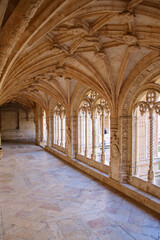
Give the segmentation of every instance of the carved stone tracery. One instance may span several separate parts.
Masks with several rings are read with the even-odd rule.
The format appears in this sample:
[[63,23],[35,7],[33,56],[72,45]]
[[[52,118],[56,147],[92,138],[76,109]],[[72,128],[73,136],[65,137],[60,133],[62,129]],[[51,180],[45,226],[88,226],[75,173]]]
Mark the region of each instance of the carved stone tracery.
[[143,115],[148,111],[149,112],[150,130],[150,140],[149,144],[150,156],[150,160],[148,174],[148,181],[152,182],[153,180],[154,182],[154,176],[153,163],[154,159],[153,152],[153,145],[154,141],[153,137],[154,117],[154,112],[159,115],[160,113],[160,101],[156,102],[157,98],[157,94],[156,91],[152,90],[148,90],[146,94],[146,101],[141,101],[137,103],[136,102],[135,108],[139,107],[139,110],[142,116]]

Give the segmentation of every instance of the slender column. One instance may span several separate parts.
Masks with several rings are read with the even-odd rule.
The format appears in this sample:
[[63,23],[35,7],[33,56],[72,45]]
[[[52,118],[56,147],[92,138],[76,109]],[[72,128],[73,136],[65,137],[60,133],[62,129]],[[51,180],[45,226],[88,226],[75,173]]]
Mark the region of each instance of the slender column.
[[66,124],[65,129],[65,147],[67,150],[67,124],[66,120],[67,122],[66,117],[65,115],[65,120]]
[[1,129],[0,131],[0,149],[1,147]]
[[87,122],[87,109],[85,112],[85,156],[87,156],[88,152],[88,148],[87,150],[88,144],[88,140],[87,142],[88,138],[87,140],[88,136],[88,132],[86,131],[88,131]]
[[104,164],[105,163],[105,159],[104,146],[104,128],[105,120],[104,122],[105,118],[104,113],[104,108],[102,111],[102,150],[101,159],[101,163]]
[[71,119],[68,113],[67,112],[66,121],[66,144],[67,150],[66,148],[67,152],[67,156],[70,157],[72,156],[72,140],[71,125]]
[[57,115],[55,113],[54,118],[55,123],[54,126],[54,144],[57,144]]
[[1,107],[0,110],[0,161],[3,155],[3,150],[1,144]]
[[153,163],[153,158],[154,160],[153,155],[153,113],[151,113],[150,118],[150,161],[148,175],[148,181],[152,182],[153,180],[154,182],[154,178]]
[[53,112],[50,118],[51,130],[51,147],[53,147],[54,141],[54,119]]
[[56,126],[55,128],[56,124],[56,116],[54,112],[53,119],[53,144],[55,144],[56,138]]
[[95,142],[96,138],[96,134],[95,123],[95,116],[93,112],[92,117],[92,153],[91,158],[94,162],[96,159],[96,153],[95,149],[96,145],[96,140]]
[[79,140],[79,146],[80,144],[79,151],[80,155],[82,152],[82,117],[80,114],[79,119],[79,135],[80,133]]
[[53,137],[53,113],[50,113],[49,120],[49,146],[53,147],[52,146],[52,145],[53,139],[52,141]]
[[138,154],[138,150],[137,152],[138,148],[138,142],[137,144],[138,137],[137,139],[138,133],[137,135],[138,131],[138,122],[137,117],[134,118],[135,124],[135,162],[134,175],[137,175],[137,168]]
[[59,116],[57,116],[57,145],[59,145]]
[[40,141],[43,142],[43,113],[41,113],[40,120]]
[[17,111],[17,125],[16,129],[19,129],[19,108]]
[[82,115],[82,154],[85,155],[85,112],[83,112]]
[[37,143],[38,145],[41,140],[41,114],[40,116],[38,112],[37,126],[38,129],[36,130],[38,131],[37,136]]
[[35,139],[35,143],[38,144],[39,140],[39,123],[37,114],[36,112],[35,121],[35,132],[36,136]]
[[0,148],[2,148],[1,143],[1,107],[0,110]]
[[50,117],[48,116],[46,116],[46,120],[47,134],[47,146],[51,145],[50,144]]
[[61,147],[63,147],[63,114],[61,114]]
[[1,107],[0,109],[0,149],[1,147]]

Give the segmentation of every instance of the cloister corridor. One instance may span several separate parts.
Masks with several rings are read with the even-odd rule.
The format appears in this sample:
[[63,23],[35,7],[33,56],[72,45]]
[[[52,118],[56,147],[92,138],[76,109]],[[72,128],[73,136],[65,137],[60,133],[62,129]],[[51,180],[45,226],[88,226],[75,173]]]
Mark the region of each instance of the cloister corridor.
[[158,214],[148,209],[108,186],[102,183],[74,168],[70,165],[50,154],[40,147],[28,142],[6,142],[2,144],[4,152],[3,158],[0,163],[0,240],[20,240],[24,239],[29,240],[160,240],[160,223]]

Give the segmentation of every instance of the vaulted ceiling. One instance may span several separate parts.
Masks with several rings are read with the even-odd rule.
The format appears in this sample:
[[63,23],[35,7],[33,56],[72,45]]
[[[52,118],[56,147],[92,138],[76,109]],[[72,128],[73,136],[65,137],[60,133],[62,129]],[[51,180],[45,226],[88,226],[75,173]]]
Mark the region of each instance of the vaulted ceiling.
[[[10,101],[20,103],[31,106],[33,101],[47,108],[51,98],[66,105],[70,101],[78,89],[85,84],[98,92],[107,99],[111,109],[117,109],[120,96],[124,90],[131,84],[133,80],[130,76],[137,73],[138,74],[147,66],[158,58],[160,58],[160,0],[131,0],[129,1],[121,0],[29,0],[1,0],[0,7],[0,105]],[[69,97],[68,95],[68,83],[70,87]]]

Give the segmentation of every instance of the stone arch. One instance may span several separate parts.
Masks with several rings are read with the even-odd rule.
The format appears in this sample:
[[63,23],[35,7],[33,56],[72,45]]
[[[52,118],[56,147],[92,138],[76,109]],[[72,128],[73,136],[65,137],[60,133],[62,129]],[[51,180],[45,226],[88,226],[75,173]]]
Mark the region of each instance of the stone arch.
[[[137,87],[141,87],[140,88],[144,86],[148,83],[153,82],[153,81],[160,73],[157,73],[157,69],[159,69],[160,67],[160,59],[158,58],[157,60],[152,63],[148,64],[146,65],[148,66],[142,66],[142,70],[138,75],[137,74],[133,80],[132,75],[129,80],[130,82],[130,86],[129,84],[127,91],[124,85],[124,87],[122,91],[120,100],[119,109],[119,116],[124,115],[128,116],[127,115],[129,114],[130,104],[135,96],[138,89],[137,88]],[[136,71],[136,68],[133,70]]]
[[71,128],[72,134],[72,154],[75,158],[77,155],[77,150],[78,146],[77,137],[78,132],[77,131],[77,109],[79,105],[81,100],[82,100],[82,97],[86,90],[90,88],[86,86],[81,84],[82,83],[79,83],[76,88],[72,95],[71,104],[71,108],[72,124],[72,130]]
[[157,71],[160,67],[160,60],[158,57],[153,63],[147,64],[147,67],[145,64],[145,67],[141,66],[141,71],[140,73],[136,75],[134,79],[130,78],[130,84],[127,90],[123,88],[120,100],[119,109],[118,115],[119,115],[120,130],[121,142],[120,140],[121,156],[121,166],[120,170],[121,180],[123,182],[130,182],[130,179],[132,175],[132,111],[134,103],[138,97],[143,91],[151,89],[154,89],[159,92],[160,90],[160,85],[153,83],[158,79],[158,75],[160,78],[160,74],[159,71]]

